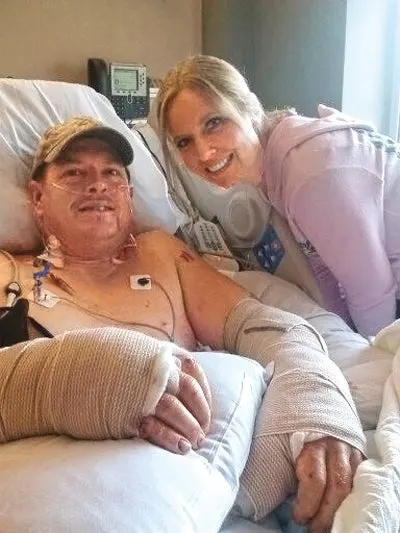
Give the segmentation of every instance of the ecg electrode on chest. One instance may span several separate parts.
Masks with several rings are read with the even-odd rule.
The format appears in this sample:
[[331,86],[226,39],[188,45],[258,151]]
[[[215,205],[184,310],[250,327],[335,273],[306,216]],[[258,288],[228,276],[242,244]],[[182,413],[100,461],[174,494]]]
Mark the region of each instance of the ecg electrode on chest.
[[136,290],[150,290],[152,286],[151,279],[152,278],[148,275],[131,275],[130,278],[130,285],[131,289]]

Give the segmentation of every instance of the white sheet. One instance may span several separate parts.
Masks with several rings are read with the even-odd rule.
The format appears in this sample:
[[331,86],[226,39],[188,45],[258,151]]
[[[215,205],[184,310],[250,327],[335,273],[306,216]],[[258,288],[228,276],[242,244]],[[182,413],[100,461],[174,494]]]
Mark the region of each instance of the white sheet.
[[400,321],[396,321],[393,325],[386,328],[376,337],[375,344],[380,347],[391,351],[394,355],[392,371],[385,384],[382,406],[375,435],[375,440],[377,451],[377,458],[364,461],[357,470],[352,494],[345,500],[337,513],[332,533],[396,533],[400,531]]

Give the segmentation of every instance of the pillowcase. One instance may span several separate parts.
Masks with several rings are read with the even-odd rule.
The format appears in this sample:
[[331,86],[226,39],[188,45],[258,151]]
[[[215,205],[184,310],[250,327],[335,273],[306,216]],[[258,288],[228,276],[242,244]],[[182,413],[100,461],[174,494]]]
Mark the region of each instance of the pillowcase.
[[176,455],[141,440],[76,441],[62,436],[38,437],[2,444],[0,458],[0,516],[1,530],[10,533],[41,533],[48,531],[63,533],[74,531],[85,533],[217,533],[235,500],[241,474],[248,456],[256,414],[265,390],[265,371],[255,362],[238,356],[208,352],[195,354],[209,380],[213,398],[213,418],[211,430],[202,448],[185,456]]
[[55,123],[63,121],[72,116],[83,115],[94,117],[125,135],[132,145],[134,152],[134,160],[129,169],[132,177],[133,193],[133,209],[135,220],[140,230],[163,228],[173,234],[185,217],[173,203],[169,195],[164,177],[156,163],[145,146],[117,115],[108,99],[87,86],[63,82],[8,79],[0,79],[0,247],[16,253],[33,250],[39,243],[39,235],[31,214],[26,188],[26,184],[32,164],[32,157],[38,141],[46,129]]

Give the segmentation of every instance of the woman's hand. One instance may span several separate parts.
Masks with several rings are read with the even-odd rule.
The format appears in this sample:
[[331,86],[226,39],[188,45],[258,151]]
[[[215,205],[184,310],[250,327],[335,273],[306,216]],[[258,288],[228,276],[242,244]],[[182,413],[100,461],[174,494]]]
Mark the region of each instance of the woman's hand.
[[327,437],[312,442],[306,443],[296,462],[296,475],[299,483],[297,495],[293,512],[293,518],[297,523],[307,526],[308,533],[325,533],[329,531],[336,511],[343,500],[351,492],[353,480],[356,469],[363,459],[361,452],[352,446],[332,437]]
[[184,356],[176,362],[180,366],[178,390],[175,395],[166,392],[162,396],[156,408],[155,415],[144,417],[139,428],[140,437],[172,452],[185,454],[192,449],[196,449],[201,446],[210,427],[211,417],[211,394],[207,379],[203,371],[196,361],[191,356]]

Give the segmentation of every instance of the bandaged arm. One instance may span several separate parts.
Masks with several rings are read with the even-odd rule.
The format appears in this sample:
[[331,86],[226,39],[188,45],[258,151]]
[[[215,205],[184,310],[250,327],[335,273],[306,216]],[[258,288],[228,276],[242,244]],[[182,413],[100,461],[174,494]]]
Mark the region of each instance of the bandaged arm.
[[176,392],[179,379],[175,354],[184,352],[174,344],[157,340],[138,332],[114,328],[95,329],[70,331],[51,339],[38,339],[0,349],[0,442],[38,435],[51,434],[65,434],[82,439],[128,438],[137,435],[138,424],[142,417],[152,413],[164,391]]
[[249,459],[241,480],[241,490],[237,502],[242,514],[259,519],[267,514],[290,494],[296,491],[295,460],[297,456],[296,441],[317,436],[331,436],[343,441],[365,452],[365,441],[359,419],[346,381],[337,366],[329,359],[324,341],[312,326],[300,317],[265,305],[254,299],[249,298],[241,301],[229,314],[225,324],[224,335],[225,346],[228,351],[250,357],[264,366],[274,363],[274,374],[266,393],[259,413]]

